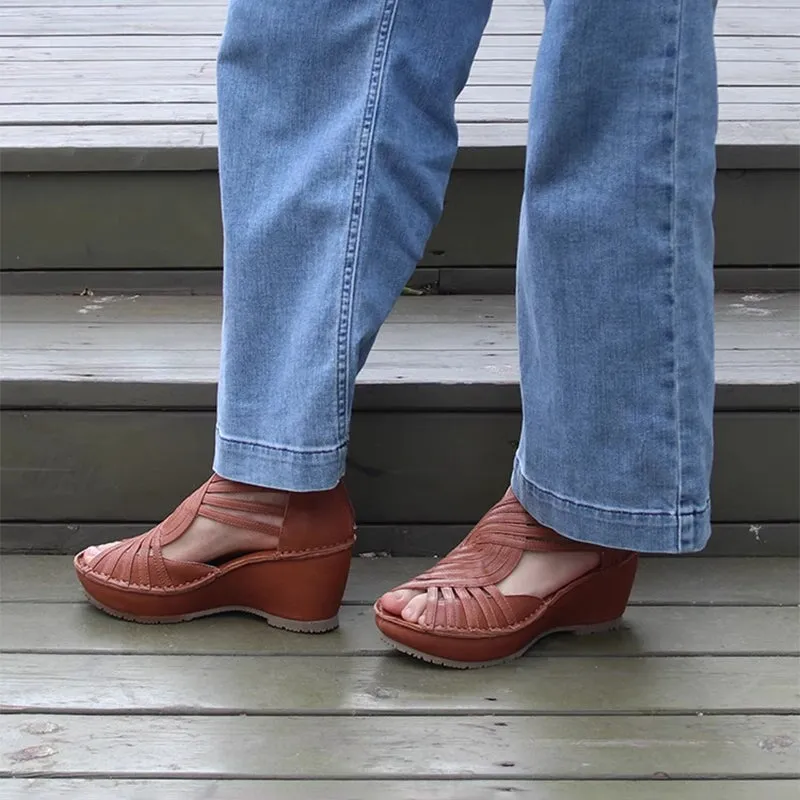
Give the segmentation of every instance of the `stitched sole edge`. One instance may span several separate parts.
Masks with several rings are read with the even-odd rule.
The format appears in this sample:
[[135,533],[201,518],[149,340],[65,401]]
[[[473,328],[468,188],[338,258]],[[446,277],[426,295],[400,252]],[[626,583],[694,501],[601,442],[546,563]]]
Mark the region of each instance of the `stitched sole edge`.
[[379,630],[379,636],[387,644],[398,651],[429,663],[440,666],[456,669],[478,669],[508,663],[521,657],[538,642],[551,635],[559,633],[572,633],[578,635],[589,635],[609,632],[619,629],[623,623],[622,617],[608,622],[591,625],[565,627],[548,630],[533,639],[521,649],[512,654],[501,658],[477,662],[452,660],[429,654],[400,643],[392,639]]
[[202,610],[191,614],[171,617],[143,617],[124,613],[101,604],[84,590],[85,597],[91,605],[109,615],[116,618],[141,624],[171,624],[188,621],[222,613],[239,612],[257,616],[265,621],[272,627],[293,632],[314,634],[332,631],[339,627],[338,615],[326,620],[303,621],[284,618],[264,612],[254,608],[239,606],[228,606]]

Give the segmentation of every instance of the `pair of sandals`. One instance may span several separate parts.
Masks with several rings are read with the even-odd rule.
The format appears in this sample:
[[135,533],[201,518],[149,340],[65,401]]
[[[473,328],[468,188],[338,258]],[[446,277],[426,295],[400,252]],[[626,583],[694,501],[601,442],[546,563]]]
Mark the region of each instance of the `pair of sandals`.
[[[228,611],[243,611],[260,616],[273,626],[299,632],[320,633],[338,627],[338,613],[348,576],[355,533],[353,510],[343,483],[331,491],[303,493],[265,492],[257,501],[240,499],[251,488],[214,475],[159,525],[140,536],[110,545],[90,557],[86,550],[75,556],[76,573],[91,603],[111,615],[136,622],[176,622]],[[616,627],[626,608],[639,560],[635,553],[576,542],[538,524],[524,509],[510,490],[480,521],[463,542],[427,572],[396,588],[426,593],[425,611],[416,623],[385,610],[379,599],[375,606],[376,623],[384,639],[396,649],[434,663],[461,668],[487,666],[515,659],[546,635],[560,631],[597,632]],[[232,557],[219,565],[168,559],[162,549],[180,537],[198,516],[265,534],[275,547]],[[502,594],[496,585],[512,573],[525,551],[549,552],[592,551],[600,556],[596,567],[547,597]]]

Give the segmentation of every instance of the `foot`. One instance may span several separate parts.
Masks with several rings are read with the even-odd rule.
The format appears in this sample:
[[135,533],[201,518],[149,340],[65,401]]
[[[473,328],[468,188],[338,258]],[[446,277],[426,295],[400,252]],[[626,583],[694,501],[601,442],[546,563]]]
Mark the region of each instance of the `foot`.
[[258,488],[213,476],[186,499],[164,520],[146,533],[117,543],[86,549],[73,559],[77,575],[91,603],[110,614],[136,622],[176,622],[234,609],[258,615],[271,625],[301,632],[322,632],[337,627],[337,615],[349,569],[354,533],[352,510],[344,484],[325,491],[294,493]]
[[[598,566],[600,556],[595,552],[533,552],[527,551],[522,554],[519,563],[509,575],[495,585],[504,596],[522,595],[545,598]],[[426,592],[405,589],[386,593],[380,599],[381,607],[387,612],[401,617],[405,620],[422,625],[425,624]]]
[[[178,538],[164,546],[162,552],[165,558],[176,561],[207,563],[217,562],[225,557],[263,550],[276,549],[278,536],[273,533],[254,531],[198,515]],[[228,496],[235,500],[250,503],[268,503],[277,494],[281,495],[285,493],[242,484],[242,491]],[[246,511],[235,511],[237,516],[279,529],[283,520],[275,514]],[[101,545],[91,546],[84,551],[86,563],[90,563],[98,555],[119,542],[111,542]]]
[[427,571],[384,595],[375,604],[376,623],[384,639],[400,651],[440,665],[463,668],[486,666],[519,657],[539,639],[557,631],[595,632],[615,627],[624,612],[636,572],[637,554],[570,540],[536,522],[510,491],[486,514],[462,543]]

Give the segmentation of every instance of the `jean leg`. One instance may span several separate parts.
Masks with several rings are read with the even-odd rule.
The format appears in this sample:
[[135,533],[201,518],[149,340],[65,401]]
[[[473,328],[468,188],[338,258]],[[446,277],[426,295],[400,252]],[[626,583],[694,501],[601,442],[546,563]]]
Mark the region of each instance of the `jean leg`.
[[608,546],[642,551],[681,552],[703,549],[710,532],[709,483],[712,456],[713,370],[713,240],[712,217],[717,99],[712,0],[550,0],[534,79],[518,261],[518,303],[524,423],[511,486],[532,516],[569,537]]
[[354,382],[378,330],[417,263],[439,214],[457,145],[454,102],[466,79],[490,10],[491,0],[364,0],[346,3],[336,0],[231,0],[218,63],[220,170],[225,243],[222,359],[219,389],[215,471],[229,479],[299,492],[334,487],[344,472]]

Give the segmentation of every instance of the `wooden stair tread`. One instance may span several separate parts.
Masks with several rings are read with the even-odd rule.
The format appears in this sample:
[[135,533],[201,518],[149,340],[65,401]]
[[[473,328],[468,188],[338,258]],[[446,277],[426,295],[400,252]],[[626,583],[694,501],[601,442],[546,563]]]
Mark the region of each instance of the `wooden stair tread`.
[[[0,372],[6,406],[132,405],[136,407],[162,403],[181,407],[213,404],[219,357],[220,297],[118,296],[10,296],[0,299],[3,360]],[[360,402],[368,405],[380,391],[415,404],[408,387],[427,390],[421,401],[430,404],[438,386],[442,403],[451,401],[460,389],[468,402],[491,401],[497,406],[518,407],[518,357],[513,296],[423,296],[401,298],[381,332],[359,380]],[[725,293],[716,296],[716,342],[718,407],[794,407],[800,375],[800,304],[796,293],[738,295]]]
[[[103,4],[93,0],[58,5],[51,0],[6,0],[0,7],[0,60],[5,66],[0,98],[5,110],[0,128],[0,168],[6,171],[216,169],[215,55],[225,16],[225,0],[160,3],[138,0],[118,0],[113,14],[96,13]],[[800,105],[800,27],[795,7],[772,3],[766,9],[756,0],[721,3],[716,24],[720,95],[719,157],[722,168],[797,168],[800,134],[797,122]],[[531,77],[545,16],[541,2],[496,1],[466,88],[457,105],[461,151],[457,164],[474,168],[521,167],[526,135],[527,102]]]

